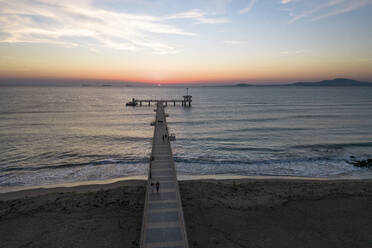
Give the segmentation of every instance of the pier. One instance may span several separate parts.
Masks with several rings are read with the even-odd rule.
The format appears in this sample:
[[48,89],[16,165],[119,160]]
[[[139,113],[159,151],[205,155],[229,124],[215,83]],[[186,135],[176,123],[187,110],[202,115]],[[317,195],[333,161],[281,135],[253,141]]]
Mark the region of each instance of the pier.
[[[140,248],[159,248],[163,247],[184,248],[188,248],[188,243],[183,214],[182,206],[176,173],[170,141],[164,108],[167,103],[166,101],[156,101],[156,116],[154,124],[154,131],[147,186],[140,244]],[[160,187],[157,192],[157,185]]]
[[155,99],[138,99],[132,98],[132,100],[126,103],[126,106],[151,106],[151,103],[156,103],[154,104],[161,102],[166,106],[171,105],[176,106],[176,103],[182,103],[180,104],[184,107],[191,107],[192,97],[192,96],[188,94],[188,87],[187,90],[187,94],[182,97],[182,99],[163,99],[159,100]]
[[132,98],[132,100],[125,105],[130,106],[151,106],[151,103],[155,103],[162,102],[166,105],[165,106],[171,105],[176,106],[176,103],[180,103],[182,107],[191,107],[192,97],[193,96],[187,95],[182,97],[184,98],[182,99],[168,99],[163,100],[149,99],[138,99]]

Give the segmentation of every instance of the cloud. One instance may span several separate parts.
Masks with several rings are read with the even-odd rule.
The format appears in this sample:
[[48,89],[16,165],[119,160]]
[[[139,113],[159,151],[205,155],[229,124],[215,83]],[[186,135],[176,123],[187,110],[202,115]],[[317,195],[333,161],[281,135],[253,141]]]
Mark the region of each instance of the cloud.
[[293,23],[302,19],[313,21],[319,20],[349,12],[360,9],[369,5],[372,5],[372,0],[314,0],[310,1],[300,0],[281,0],[280,3],[283,4],[291,4],[292,8],[288,9],[289,14],[292,18],[289,23]]
[[104,47],[120,50],[134,51],[145,50],[149,50],[157,54],[167,54],[178,53],[177,49],[156,37],[155,39],[155,34],[159,34],[185,36],[195,36],[196,34],[192,32],[186,31],[181,28],[169,23],[170,19],[191,19],[197,21],[198,23],[215,24],[227,22],[228,20],[224,18],[212,18],[206,13],[196,10],[191,11],[166,17],[143,14],[133,14],[111,10],[105,10],[94,6],[91,0],[82,0],[78,1],[68,0],[14,0],[10,1],[4,0],[0,0],[0,38],[0,42],[15,43],[45,43],[71,46]]
[[249,4],[246,8],[240,10],[239,13],[242,14],[246,13],[250,11],[251,11],[251,10],[254,6],[257,0],[251,0]]
[[301,50],[290,51],[286,50],[280,51],[280,54],[283,55],[289,55],[289,54],[293,55],[297,55],[306,53],[310,52],[309,50],[299,49]]
[[230,21],[226,18],[218,18],[208,17],[207,13],[203,12],[202,11],[198,9],[194,9],[194,10],[179,13],[168,16],[164,19],[192,19],[196,21],[197,23],[206,24],[220,24],[227,23]]
[[226,40],[221,42],[225,43],[223,44],[234,45],[238,45],[247,44],[247,41],[235,40]]

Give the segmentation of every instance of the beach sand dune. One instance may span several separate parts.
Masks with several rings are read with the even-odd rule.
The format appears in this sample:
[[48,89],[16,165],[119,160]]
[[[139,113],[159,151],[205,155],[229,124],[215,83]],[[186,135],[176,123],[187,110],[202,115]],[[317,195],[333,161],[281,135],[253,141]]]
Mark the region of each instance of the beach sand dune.
[[[268,180],[242,179],[240,180],[204,180],[180,182],[180,187],[188,236],[190,247],[372,247],[372,180],[320,181],[298,180]],[[145,181],[127,181],[106,185],[96,185],[67,188],[42,189],[0,194],[0,247],[139,247],[145,189]]]

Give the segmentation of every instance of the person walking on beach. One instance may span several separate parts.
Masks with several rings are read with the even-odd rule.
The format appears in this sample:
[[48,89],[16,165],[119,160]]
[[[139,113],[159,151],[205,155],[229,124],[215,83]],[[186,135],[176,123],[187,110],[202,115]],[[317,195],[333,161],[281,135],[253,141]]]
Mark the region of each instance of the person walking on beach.
[[159,189],[160,185],[158,180],[156,183],[156,188],[157,194],[159,191]]
[[150,184],[151,188],[151,193],[155,192],[154,191],[153,186],[154,186],[154,182],[153,184],[152,179]]

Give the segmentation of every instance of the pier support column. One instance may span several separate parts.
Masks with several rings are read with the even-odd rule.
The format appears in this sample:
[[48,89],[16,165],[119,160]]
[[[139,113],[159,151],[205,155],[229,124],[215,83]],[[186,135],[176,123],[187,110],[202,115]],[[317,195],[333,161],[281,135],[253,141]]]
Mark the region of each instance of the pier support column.
[[174,107],[176,103],[175,102],[174,100]]
[[140,106],[142,106],[142,101],[140,101]]
[[148,106],[150,106],[150,100],[148,103]]

